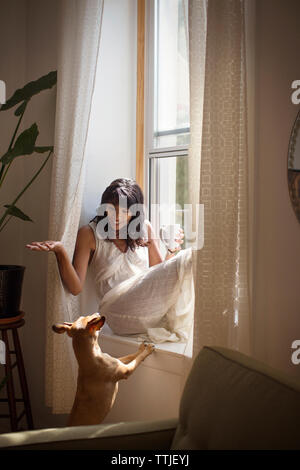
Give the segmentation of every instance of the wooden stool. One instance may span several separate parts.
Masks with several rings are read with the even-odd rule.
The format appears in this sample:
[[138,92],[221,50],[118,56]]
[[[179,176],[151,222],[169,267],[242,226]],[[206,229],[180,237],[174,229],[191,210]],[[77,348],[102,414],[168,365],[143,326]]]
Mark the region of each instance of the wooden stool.
[[[7,398],[0,399],[0,402],[8,402],[9,414],[0,414],[0,418],[10,418],[11,426],[11,431],[18,431],[18,424],[22,417],[26,415],[28,429],[34,429],[28,389],[26,378],[24,365],[21,347],[18,334],[18,328],[23,326],[25,322],[24,318],[24,312],[19,312],[17,316],[8,318],[0,319],[0,329],[2,333],[2,340],[4,341],[6,350],[5,373],[7,394]],[[18,369],[19,379],[22,392],[22,398],[16,398],[13,379],[13,370],[16,365]],[[24,405],[24,409],[18,417],[16,404],[23,401]],[[13,340],[14,350],[10,350],[8,332],[11,329]],[[11,355],[15,353],[15,362],[12,364]]]

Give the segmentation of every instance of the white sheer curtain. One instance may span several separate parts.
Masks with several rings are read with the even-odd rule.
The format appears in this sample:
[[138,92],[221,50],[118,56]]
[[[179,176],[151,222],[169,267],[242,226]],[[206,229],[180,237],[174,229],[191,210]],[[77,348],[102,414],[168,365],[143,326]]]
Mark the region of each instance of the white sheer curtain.
[[190,199],[193,204],[200,203],[204,204],[204,248],[194,252],[193,265],[194,271],[195,295],[194,355],[205,345],[217,345],[237,349],[245,353],[250,353],[250,322],[248,260],[248,175],[246,75],[244,0],[189,0],[191,136],[190,163]]
[[[58,45],[58,73],[55,136],[55,152],[52,171],[51,200],[49,228],[49,239],[62,241],[71,259],[73,254],[80,217],[85,169],[85,151],[96,70],[101,31],[103,8],[103,0],[61,0],[59,13],[60,23]],[[70,338],[65,335],[55,335],[51,328],[52,324],[59,321],[72,321],[80,314],[79,299],[72,296],[65,291],[60,279],[55,256],[50,253],[48,266],[46,352],[46,404],[51,407],[54,413],[69,412],[73,402],[76,379],[75,363]]]

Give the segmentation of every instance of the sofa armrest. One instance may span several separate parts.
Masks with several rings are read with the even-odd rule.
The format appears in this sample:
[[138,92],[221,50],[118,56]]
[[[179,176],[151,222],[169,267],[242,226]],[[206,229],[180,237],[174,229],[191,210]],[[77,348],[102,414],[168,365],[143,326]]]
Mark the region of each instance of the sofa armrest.
[[113,424],[68,427],[60,428],[51,428],[31,431],[15,432],[0,435],[0,450],[7,450],[96,450],[166,450],[170,448],[178,422],[178,418],[165,420],[146,422],[124,422]]

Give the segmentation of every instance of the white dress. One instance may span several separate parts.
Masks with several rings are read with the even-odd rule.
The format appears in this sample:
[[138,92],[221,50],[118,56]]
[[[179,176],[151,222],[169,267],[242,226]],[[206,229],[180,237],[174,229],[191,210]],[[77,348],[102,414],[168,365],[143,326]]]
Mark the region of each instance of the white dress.
[[107,323],[114,333],[118,335],[141,335],[145,338],[157,343],[167,341],[185,341],[190,331],[193,319],[194,299],[194,292],[192,268],[192,253],[191,248],[179,251],[175,256],[168,260],[153,266],[149,268],[147,247],[137,247],[133,252],[129,247],[124,254],[113,242],[103,239],[99,233],[95,221],[88,224],[93,230],[95,236],[96,248],[90,266],[95,283],[96,291],[99,298],[99,312],[105,316]]

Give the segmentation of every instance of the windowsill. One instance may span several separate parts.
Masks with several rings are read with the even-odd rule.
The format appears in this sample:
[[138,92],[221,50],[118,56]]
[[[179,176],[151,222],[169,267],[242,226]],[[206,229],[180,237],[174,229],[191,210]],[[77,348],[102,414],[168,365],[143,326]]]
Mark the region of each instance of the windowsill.
[[[175,342],[177,343],[172,342],[156,343],[155,346],[155,350],[164,353],[171,355],[178,356],[185,356],[191,358],[192,356],[192,341],[188,341],[188,346],[186,342]],[[142,341],[136,337],[126,336],[121,336],[114,334],[106,323],[101,330],[101,336],[106,336],[104,337],[109,338],[114,342],[126,344],[138,344]]]

